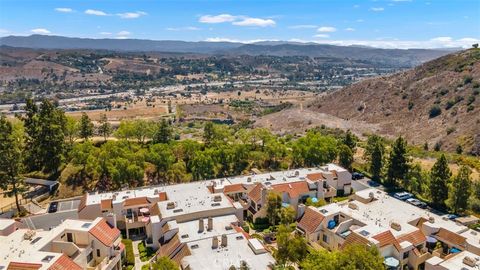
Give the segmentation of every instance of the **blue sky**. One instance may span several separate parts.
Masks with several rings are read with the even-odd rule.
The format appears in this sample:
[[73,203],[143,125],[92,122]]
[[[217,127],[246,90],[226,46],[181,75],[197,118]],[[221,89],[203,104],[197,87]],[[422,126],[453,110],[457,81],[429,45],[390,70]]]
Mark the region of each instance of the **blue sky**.
[[322,43],[344,45],[357,44],[390,48],[423,48],[469,46],[480,39],[480,0],[366,0],[362,1],[338,0],[293,0],[289,1],[233,0],[229,1],[211,0],[72,0],[0,0],[0,36],[41,34],[97,38],[131,38],[163,40],[212,41],[229,41],[252,42],[262,40],[277,40]]

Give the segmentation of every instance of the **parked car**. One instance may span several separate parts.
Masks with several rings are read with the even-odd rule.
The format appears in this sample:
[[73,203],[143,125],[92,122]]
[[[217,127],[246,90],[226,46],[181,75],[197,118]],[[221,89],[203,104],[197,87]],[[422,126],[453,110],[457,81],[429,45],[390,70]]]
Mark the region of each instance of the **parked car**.
[[53,213],[57,212],[58,208],[58,202],[51,202],[48,209],[48,213]]
[[365,176],[361,173],[356,172],[352,173],[352,180],[357,180],[365,178],[363,177]]
[[403,201],[404,201],[408,199],[413,198],[413,195],[411,193],[405,192],[398,192],[394,194],[394,197]]
[[458,216],[454,214],[449,214],[448,213],[447,218],[451,220],[456,220],[454,219],[458,218]]
[[420,208],[424,209],[428,206],[427,205],[426,203],[414,198],[410,198],[405,201],[411,204]]

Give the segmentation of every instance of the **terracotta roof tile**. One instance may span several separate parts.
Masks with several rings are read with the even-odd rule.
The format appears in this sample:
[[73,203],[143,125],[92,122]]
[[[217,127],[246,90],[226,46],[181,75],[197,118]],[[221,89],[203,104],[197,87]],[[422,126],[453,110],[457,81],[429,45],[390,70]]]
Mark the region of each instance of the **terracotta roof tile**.
[[378,241],[379,241],[379,246],[382,247],[389,245],[393,245],[398,251],[401,251],[401,247],[399,243],[395,237],[391,232],[392,231],[388,230],[384,232],[383,232],[372,237],[374,239]]
[[310,192],[308,184],[306,181],[299,181],[297,182],[285,183],[273,185],[271,186],[274,191],[281,193],[286,192],[290,197],[291,198],[296,198],[303,194]]
[[438,232],[434,235],[441,241],[444,241],[454,245],[461,246],[465,246],[466,244],[466,238],[460,235],[443,228],[440,228]]
[[224,189],[223,193],[236,193],[245,192],[246,190],[246,188],[242,185],[244,184],[234,184],[232,185],[228,185],[224,187]]
[[115,241],[120,236],[120,232],[117,228],[113,228],[107,223],[105,219],[103,219],[97,223],[94,227],[89,230],[89,233],[99,240],[102,243],[106,246],[112,246]]
[[317,173],[314,173],[308,174],[307,173],[306,178],[312,181],[318,181],[324,179],[325,179],[325,178],[321,172]]
[[141,205],[146,205],[150,204],[150,202],[147,197],[137,197],[133,198],[129,198],[124,200],[123,204],[125,207]]
[[42,264],[30,263],[14,262],[10,262],[7,268],[7,270],[25,270],[36,269],[40,269],[42,266]]
[[80,212],[86,207],[86,203],[88,194],[86,193],[85,193],[80,200],[78,207],[78,212]]
[[343,249],[348,246],[353,245],[362,245],[367,246],[371,245],[371,242],[367,239],[358,234],[359,233],[352,232],[346,237],[344,242],[341,247],[341,249]]
[[161,192],[157,195],[159,195],[159,200],[160,202],[165,201],[169,200],[168,199],[167,194],[166,192]]
[[48,270],[82,270],[83,268],[81,267],[73,261],[67,256],[63,254],[63,255],[56,260],[53,264],[53,265],[48,268]]
[[299,227],[309,234],[315,232],[315,230],[319,227],[321,223],[324,219],[324,217],[321,213],[310,207],[307,207],[304,214],[300,220],[298,224]]
[[158,254],[161,256],[165,256],[170,258],[180,245],[181,244],[179,239],[177,235],[176,235],[168,242],[161,245],[158,251]]
[[181,265],[181,261],[184,257],[188,256],[192,255],[191,254],[190,250],[186,244],[182,244],[182,246],[180,250],[171,258],[177,265]]
[[416,231],[403,235],[397,239],[399,243],[406,241],[407,241],[411,243],[415,246],[417,246],[425,242],[426,242],[426,236],[420,231],[422,230],[416,230]]
[[247,195],[252,201],[256,202],[260,201],[260,200],[262,196],[262,190],[263,186],[261,183],[257,183],[247,194]]
[[105,200],[101,200],[100,206],[101,204],[101,208],[102,212],[104,210],[109,210],[113,208],[113,203],[112,199],[103,199]]

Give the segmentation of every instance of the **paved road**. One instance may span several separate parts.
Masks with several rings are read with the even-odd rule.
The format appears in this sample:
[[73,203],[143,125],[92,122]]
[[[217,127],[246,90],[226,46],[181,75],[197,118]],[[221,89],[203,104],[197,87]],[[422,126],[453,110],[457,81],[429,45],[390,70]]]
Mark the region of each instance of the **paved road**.
[[365,178],[358,180],[352,180],[352,187],[354,191],[359,191],[370,188],[376,188],[382,190],[384,190],[384,187],[380,184],[371,180],[371,179],[365,177]]

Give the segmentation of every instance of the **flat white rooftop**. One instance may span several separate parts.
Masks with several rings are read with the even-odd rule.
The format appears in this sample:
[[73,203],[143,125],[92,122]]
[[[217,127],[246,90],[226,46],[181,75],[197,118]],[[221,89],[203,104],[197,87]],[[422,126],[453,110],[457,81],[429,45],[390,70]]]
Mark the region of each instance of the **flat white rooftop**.
[[[183,266],[189,265],[191,270],[201,270],[205,269],[214,270],[222,270],[229,269],[232,265],[238,268],[241,261],[245,261],[248,265],[250,269],[262,270],[267,269],[269,264],[274,263],[274,260],[270,253],[265,253],[256,255],[248,245],[248,241],[245,238],[242,233],[236,233],[227,235],[227,247],[220,247],[216,249],[212,249],[212,239],[210,238],[196,241],[188,243],[191,252],[190,256],[185,257],[182,261]],[[219,241],[222,239],[219,236]]]
[[[439,265],[447,269],[476,270],[480,269],[480,256],[479,256],[467,251],[463,251],[445,260],[442,259],[437,257],[433,257],[427,260],[427,263],[434,265]],[[469,257],[474,260],[476,261],[476,265],[472,267],[472,266],[465,264],[463,260],[464,260],[465,257]]]
[[179,235],[181,243],[187,243],[204,239],[210,238],[214,236],[220,236],[223,234],[234,234],[238,232],[230,225],[239,221],[235,215],[226,215],[212,218],[213,227],[211,231],[207,231],[208,219],[206,218],[203,219],[204,223],[203,232],[199,233],[199,221],[195,220],[181,223],[176,223],[179,230]]
[[7,228],[16,222],[12,219],[8,219],[0,218],[0,230],[3,230]]

